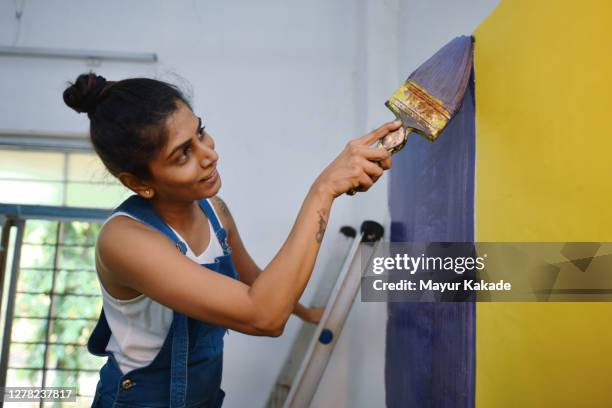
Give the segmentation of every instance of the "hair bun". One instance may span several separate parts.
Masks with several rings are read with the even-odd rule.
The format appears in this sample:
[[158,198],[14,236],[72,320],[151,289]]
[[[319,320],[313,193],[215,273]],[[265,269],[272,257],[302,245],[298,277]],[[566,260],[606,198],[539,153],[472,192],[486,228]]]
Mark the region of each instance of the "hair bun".
[[93,73],[84,74],[80,75],[75,82],[66,89],[63,94],[63,98],[66,105],[79,113],[86,113],[91,114],[97,106],[101,95],[107,86],[107,82],[105,78],[92,72]]

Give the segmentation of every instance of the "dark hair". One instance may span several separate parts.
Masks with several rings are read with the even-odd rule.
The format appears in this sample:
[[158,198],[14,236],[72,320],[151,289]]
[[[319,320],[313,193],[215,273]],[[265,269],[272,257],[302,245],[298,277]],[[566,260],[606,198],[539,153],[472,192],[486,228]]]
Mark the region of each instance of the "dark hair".
[[80,75],[63,93],[64,103],[79,113],[87,113],[90,120],[90,135],[93,146],[107,168],[115,177],[121,172],[128,172],[142,179],[150,176],[148,163],[165,144],[167,140],[165,121],[177,108],[177,102],[181,101],[191,108],[190,104],[176,86],[161,81],[144,78],[135,78],[112,82],[94,73]]

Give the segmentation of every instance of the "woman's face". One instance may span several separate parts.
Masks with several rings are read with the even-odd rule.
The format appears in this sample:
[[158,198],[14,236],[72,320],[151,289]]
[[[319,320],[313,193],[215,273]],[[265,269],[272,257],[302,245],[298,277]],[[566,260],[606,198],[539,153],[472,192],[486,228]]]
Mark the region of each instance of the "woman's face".
[[166,122],[167,143],[148,165],[153,179],[146,181],[155,191],[155,198],[184,201],[191,201],[216,195],[221,186],[221,179],[217,172],[216,167],[219,157],[214,149],[214,142],[210,134],[206,133],[200,119],[191,110],[187,105],[179,101],[176,109]]

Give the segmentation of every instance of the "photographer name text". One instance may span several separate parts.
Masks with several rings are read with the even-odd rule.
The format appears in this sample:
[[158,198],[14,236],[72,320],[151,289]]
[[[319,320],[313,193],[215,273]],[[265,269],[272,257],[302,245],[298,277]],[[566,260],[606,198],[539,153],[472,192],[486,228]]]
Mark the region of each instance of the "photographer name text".
[[483,280],[466,280],[459,282],[438,282],[431,280],[421,280],[417,282],[403,279],[396,282],[386,282],[380,278],[373,281],[373,289],[377,291],[432,291],[442,293],[456,291],[510,291],[512,288],[512,284],[503,280],[495,282],[487,282]]

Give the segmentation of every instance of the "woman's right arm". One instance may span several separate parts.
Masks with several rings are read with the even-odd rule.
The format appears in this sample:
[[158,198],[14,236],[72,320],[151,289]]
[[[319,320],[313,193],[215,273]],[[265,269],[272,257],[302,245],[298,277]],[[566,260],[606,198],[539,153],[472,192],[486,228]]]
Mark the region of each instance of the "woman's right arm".
[[114,218],[101,231],[98,241],[97,263],[111,281],[138,291],[173,309],[197,319],[249,334],[275,336],[280,335],[295,305],[298,301],[310,277],[325,231],[332,203],[336,197],[352,189],[366,192],[391,164],[387,150],[373,148],[369,145],[400,127],[398,122],[385,125],[361,138],[350,141],[341,154],[322,172],[309,190],[288,237],[278,253],[250,287],[243,283],[202,267],[181,254],[167,238],[136,221],[123,217]]

